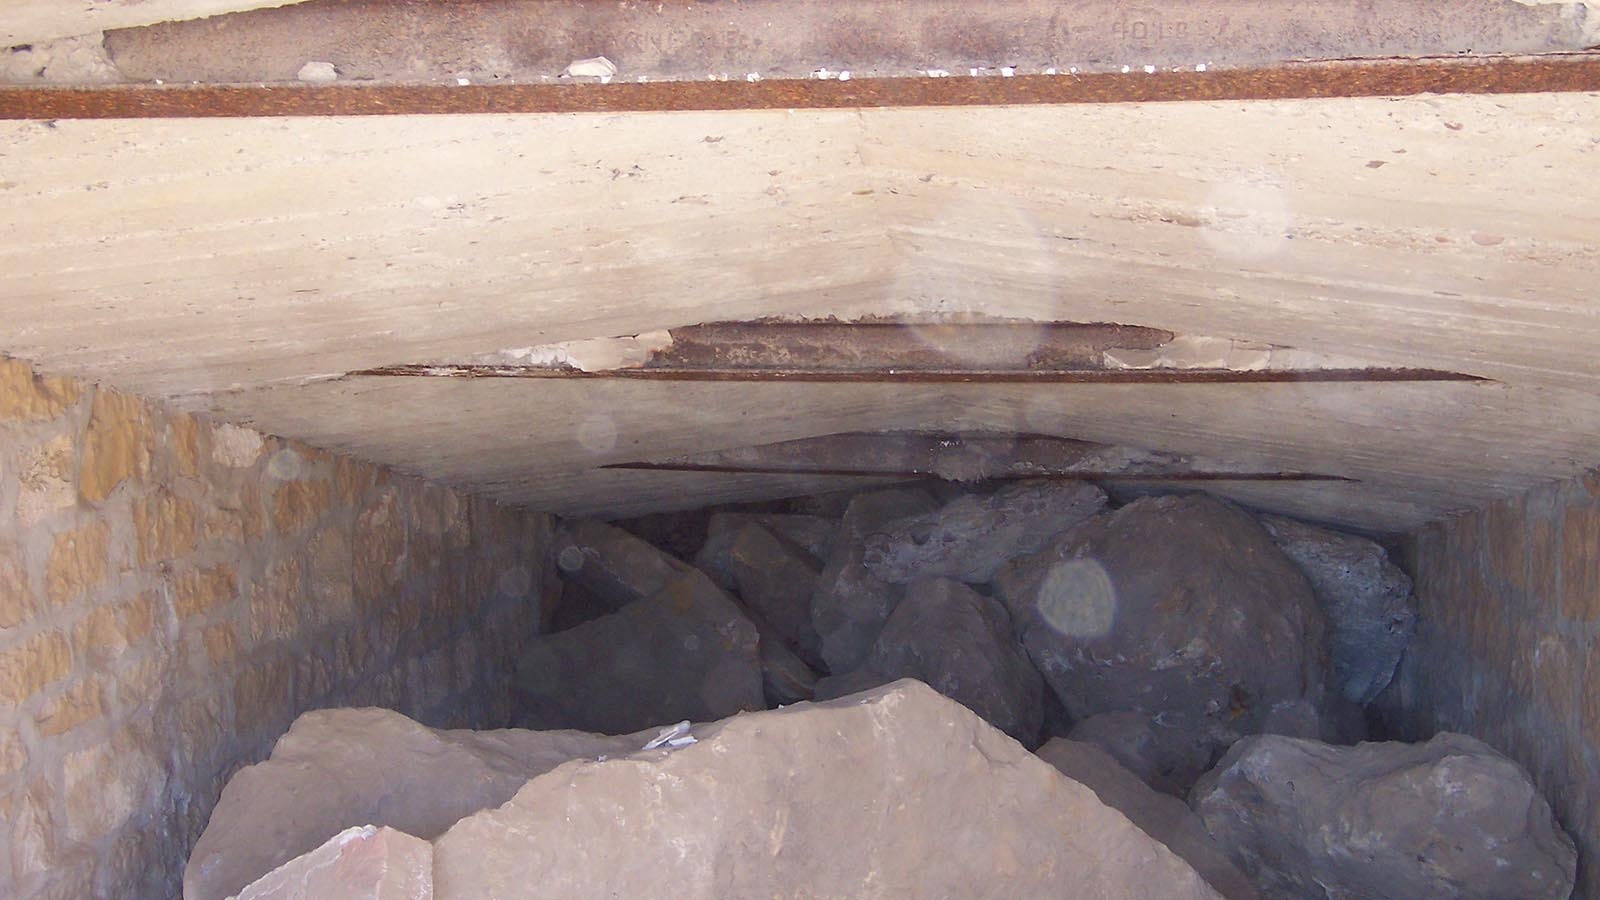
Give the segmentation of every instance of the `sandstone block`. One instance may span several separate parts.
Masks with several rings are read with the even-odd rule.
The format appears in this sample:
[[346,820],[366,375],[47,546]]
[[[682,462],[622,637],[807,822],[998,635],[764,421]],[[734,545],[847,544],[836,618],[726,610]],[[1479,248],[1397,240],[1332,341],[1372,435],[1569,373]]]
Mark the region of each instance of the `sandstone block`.
[[143,565],[179,559],[192,551],[198,539],[197,512],[193,502],[164,490],[159,490],[135,502],[134,517],[139,549],[139,561]]
[[72,685],[62,694],[41,705],[35,718],[36,726],[41,734],[48,737],[62,734],[85,723],[100,718],[105,712],[101,682],[93,678],[86,678]]
[[1423,744],[1369,743],[1349,748],[1272,735],[1246,737],[1233,746],[1216,767],[1196,784],[1188,800],[1211,834],[1266,897],[1311,896],[1441,898],[1567,898],[1573,889],[1576,853],[1572,840],[1556,825],[1549,805],[1519,766],[1476,739],[1446,731]]
[[77,493],[72,480],[76,468],[75,449],[69,436],[62,435],[30,453],[22,460],[19,472],[19,491],[16,510],[19,521],[25,526],[32,526],[63,510],[70,509],[77,503]]
[[875,896],[993,898],[1065,896],[1196,898],[1217,896],[1188,865],[1097,798],[958,704],[913,681],[902,681],[868,693],[825,704],[801,704],[692,728],[692,745],[636,752],[622,759],[574,760],[527,782],[509,802],[462,819],[434,841],[435,895],[447,899],[521,896],[535,883],[542,898],[647,897],[668,884],[677,897],[860,896],[865,888]]
[[964,494],[935,512],[892,522],[867,539],[863,561],[868,570],[887,582],[903,584],[920,577],[947,577],[970,583],[987,583],[1008,560],[1042,551],[1058,533],[1100,512],[1106,505],[1105,493],[1090,483],[1068,481],[1040,480],[1009,483],[991,495]]
[[66,676],[71,668],[70,647],[65,637],[57,632],[37,634],[16,646],[0,652],[0,703],[16,706],[44,687]]
[[267,761],[241,769],[226,785],[204,832],[196,844],[184,874],[184,900],[220,900],[356,823],[390,827],[431,841],[463,816],[507,802],[529,779],[574,758],[624,754],[638,749],[655,733],[608,737],[565,731],[445,731],[430,729],[388,709],[322,709],[302,714],[275,745]]
[[433,900],[432,846],[427,842],[391,828],[367,825],[345,829],[317,848],[294,859],[253,882],[237,895],[237,900]]
[[109,575],[109,528],[105,521],[99,520],[74,530],[61,533],[56,537],[47,561],[46,580],[47,599],[54,605],[64,605],[80,598],[105,582]]
[[32,618],[38,607],[22,561],[19,549],[8,543],[0,543],[0,629],[12,628]]
[[119,484],[131,478],[141,478],[148,474],[153,440],[145,405],[135,397],[105,388],[96,389],[85,438],[79,481],[80,494],[86,502],[95,503],[103,502]]
[[46,378],[36,376],[30,366],[20,361],[0,357],[0,421],[49,419],[59,416],[78,401],[80,394],[79,382],[66,378]]

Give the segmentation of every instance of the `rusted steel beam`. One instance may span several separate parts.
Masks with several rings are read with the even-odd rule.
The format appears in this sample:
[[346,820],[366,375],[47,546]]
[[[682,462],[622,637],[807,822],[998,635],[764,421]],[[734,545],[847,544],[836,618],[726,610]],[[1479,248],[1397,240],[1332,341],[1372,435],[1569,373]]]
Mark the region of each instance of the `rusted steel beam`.
[[651,381],[851,383],[1128,384],[1214,384],[1487,381],[1479,376],[1433,369],[1385,368],[1270,370],[1199,369],[1051,369],[1037,370],[899,369],[888,368],[832,369],[761,368],[743,369],[698,369],[659,367],[625,368],[593,371],[537,366],[464,365],[394,365],[350,372],[347,377],[389,377],[629,379]]
[[1600,54],[1581,53],[1539,57],[1356,61],[1292,64],[1262,69],[966,77],[855,78],[848,81],[811,79],[590,84],[414,85],[118,85],[94,88],[0,88],[0,119],[82,119],[560,113],[823,108],[866,108],[1294,99],[1414,95],[1432,93],[1492,94],[1600,91]]

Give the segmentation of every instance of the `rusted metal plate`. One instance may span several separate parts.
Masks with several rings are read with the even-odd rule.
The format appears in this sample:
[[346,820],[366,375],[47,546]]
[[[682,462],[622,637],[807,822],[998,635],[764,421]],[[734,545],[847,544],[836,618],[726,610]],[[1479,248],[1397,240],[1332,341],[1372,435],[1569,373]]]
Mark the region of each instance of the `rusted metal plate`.
[[1292,370],[1172,369],[1021,369],[999,370],[870,368],[866,369],[729,368],[709,369],[662,367],[622,368],[590,372],[566,368],[532,366],[460,365],[417,364],[380,367],[350,373],[347,377],[562,378],[611,378],[650,381],[716,382],[1046,384],[1220,384],[1485,381],[1477,376],[1430,369],[1392,368],[1318,369]]
[[98,88],[0,88],[0,119],[155,118],[557,113],[826,108],[927,107],[1327,98],[1413,95],[1431,93],[1488,94],[1600,91],[1600,54],[1586,53],[1548,57],[1357,61],[1289,65],[1259,70],[1130,72],[1102,74],[981,77],[731,81],[590,84],[423,86],[342,85],[242,86],[117,85]]
[[312,60],[333,63],[342,79],[404,83],[454,83],[458,80],[532,82],[559,76],[573,60],[604,55],[619,67],[619,79],[690,80],[803,77],[819,69],[870,77],[938,71],[966,74],[974,69],[1120,71],[1122,67],[1260,67],[1293,60],[1545,53],[1584,49],[1594,38],[1592,25],[1559,4],[1532,5],[1505,0],[1366,0],[1360,4],[1309,0],[990,0],[768,0],[627,3],[563,0],[324,0],[280,8],[112,32],[105,42],[114,64],[132,81],[235,83],[294,81],[301,66]]

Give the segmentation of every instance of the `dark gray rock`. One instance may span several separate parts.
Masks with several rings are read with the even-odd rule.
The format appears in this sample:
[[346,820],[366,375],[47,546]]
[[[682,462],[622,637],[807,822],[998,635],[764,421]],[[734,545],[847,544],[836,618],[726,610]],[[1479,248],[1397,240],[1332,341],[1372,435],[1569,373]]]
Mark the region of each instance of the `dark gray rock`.
[[554,555],[557,567],[566,582],[577,586],[608,612],[614,612],[631,603],[658,593],[672,580],[693,567],[622,529],[594,520],[564,521],[558,528],[554,543]]
[[1153,790],[1103,750],[1090,744],[1057,738],[1049,741],[1036,751],[1037,755],[1068,777],[1091,789],[1103,803],[1119,811],[1152,838],[1162,843],[1187,862],[1220,894],[1228,900],[1255,900],[1260,896],[1251,882],[1232,862],[1211,837],[1198,817],[1179,799]]
[[737,580],[730,566],[729,554],[739,531],[747,525],[757,525],[801,548],[820,562],[829,558],[840,525],[838,521],[814,515],[717,512],[710,517],[707,538],[694,557],[694,564],[726,590],[737,590]]
[[1254,733],[1274,704],[1303,697],[1321,697],[1324,660],[1322,616],[1305,578],[1250,515],[1213,497],[1199,494],[1145,498],[1067,529],[1047,551],[1004,566],[993,584],[1019,625],[1028,653],[1075,720],[1101,713],[1130,710],[1193,721],[1201,732]]
[[913,580],[876,640],[865,667],[889,679],[916,678],[977,713],[987,721],[1029,747],[1037,744],[1042,718],[1043,682],[1022,648],[1014,640],[1008,614],[999,602],[981,595],[957,580],[943,578]]
[[814,699],[819,702],[835,699],[869,690],[888,683],[892,680],[867,668],[861,668],[851,672],[820,678],[816,683],[814,689]]
[[1328,648],[1331,670],[1331,686],[1352,702],[1363,705],[1370,703],[1392,679],[1404,650],[1415,631],[1416,613],[1411,580],[1390,560],[1384,548],[1367,539],[1276,516],[1264,516],[1261,521],[1280,548],[1298,565],[1310,582],[1328,623]]
[[1519,766],[1473,737],[1443,732],[1424,744],[1368,743],[1353,747],[1336,747],[1308,740],[1266,735],[1243,738],[1195,786],[1189,800],[1211,834],[1266,896],[1349,898],[1513,898],[1565,900],[1573,890],[1576,853],[1572,840],[1555,824],[1551,808]]
[[1152,789],[1177,797],[1184,797],[1193,783],[1210,768],[1216,755],[1231,737],[1216,734],[1201,717],[1163,714],[1159,721],[1144,713],[1133,711],[1120,711],[1092,716],[1075,724],[1067,736],[1074,742],[1090,744],[1105,752]]
[[792,652],[771,626],[757,614],[747,608],[742,610],[755,626],[760,636],[759,654],[762,672],[763,690],[769,708],[813,699],[818,676],[799,656]]
[[739,528],[730,546],[727,561],[729,570],[734,577],[742,603],[772,627],[771,631],[809,666],[819,668],[824,665],[820,652],[820,641],[811,621],[811,600],[821,571],[818,561],[796,545],[778,537],[764,527],[751,523]]
[[1100,800],[964,708],[914,681],[904,681],[828,704],[801,704],[693,728],[694,743],[602,761],[576,760],[529,781],[509,802],[462,820],[434,842],[434,878],[438,900],[527,897],[571,898],[675,896],[697,898],[836,897],[930,898],[1141,897],[1187,900],[1217,896],[1190,866]]
[[828,673],[842,673],[854,670],[864,662],[874,640],[903,593],[902,587],[881,581],[862,565],[865,539],[892,521],[933,511],[938,505],[929,493],[920,489],[896,488],[856,495],[847,507],[832,552],[816,584],[811,603],[812,625],[819,637],[819,651]]
[[1007,484],[991,495],[964,494],[935,512],[893,522],[867,538],[863,563],[872,574],[889,583],[906,583],[921,577],[947,577],[969,583],[988,583],[1001,565],[1016,557],[1039,553],[1059,532],[1100,512],[1106,504],[1106,494],[1091,483],[1057,480],[1031,480]]
[[519,659],[516,686],[524,711],[524,725],[536,728],[571,728],[616,735],[685,719],[704,720],[765,707],[758,629],[706,575],[688,568],[647,599],[629,604],[619,612],[531,641]]

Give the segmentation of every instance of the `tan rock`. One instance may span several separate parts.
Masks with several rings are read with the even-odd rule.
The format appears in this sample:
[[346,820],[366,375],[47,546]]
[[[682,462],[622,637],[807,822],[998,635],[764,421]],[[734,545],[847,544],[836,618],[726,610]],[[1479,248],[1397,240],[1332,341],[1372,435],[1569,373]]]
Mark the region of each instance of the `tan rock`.
[[1600,747],[1600,637],[1596,637],[1588,647],[1582,681],[1581,711],[1583,734],[1591,747]]
[[273,523],[278,532],[288,535],[295,534],[327,511],[331,505],[332,489],[326,481],[286,481],[279,485],[274,496]]
[[51,632],[36,635],[17,646],[0,652],[0,703],[16,706],[44,687],[66,676],[71,668],[70,648],[64,636],[59,633]]
[[0,776],[13,774],[21,770],[28,762],[28,753],[19,736],[15,730],[7,729],[0,732]]
[[249,429],[223,423],[215,426],[211,434],[211,457],[217,464],[230,468],[248,468],[254,466],[261,456],[265,444],[262,434]]
[[61,533],[56,538],[47,562],[46,581],[46,595],[51,604],[61,606],[78,599],[105,582],[109,574],[109,528],[105,521],[99,520],[75,530]]
[[199,442],[200,424],[194,416],[182,413],[174,413],[168,419],[170,431],[169,436],[170,446],[175,470],[178,474],[191,477],[198,477],[200,473],[200,447]]
[[341,498],[346,505],[356,505],[376,483],[378,474],[376,467],[348,456],[338,456],[335,465],[335,483]]
[[464,816],[505,802],[530,778],[573,758],[624,754],[639,749],[654,733],[605,738],[580,732],[484,731],[440,731],[424,727],[391,710],[369,709],[323,709],[303,714],[276,744],[268,761],[242,769],[229,782],[189,860],[184,879],[185,900],[219,900],[355,823],[388,826],[430,840]]
[[37,605],[17,548],[8,544],[0,544],[0,629],[14,627],[28,620],[35,614]]
[[58,417],[78,401],[81,392],[78,383],[74,379],[37,377],[30,366],[20,361],[0,357],[0,421],[48,419]]
[[367,505],[358,517],[354,537],[354,584],[357,601],[365,607],[386,597],[399,578],[405,563],[405,525],[395,494],[388,490]]
[[1589,622],[1600,618],[1600,505],[1591,503],[1567,508],[1563,529],[1562,564],[1562,612],[1569,620]]
[[314,620],[320,624],[343,623],[355,618],[353,578],[353,553],[347,525],[327,524],[320,528],[312,537],[307,547],[310,587]]
[[149,472],[152,438],[145,405],[138,398],[102,387],[96,391],[85,437],[79,487],[82,498],[91,503],[103,502],[124,480],[143,477]]
[[126,602],[96,606],[74,629],[73,640],[75,650],[91,663],[102,667],[118,658],[133,645],[141,641],[150,633],[153,623],[153,598],[148,594],[142,594]]
[[290,636],[298,631],[303,584],[303,565],[298,557],[290,556],[278,560],[270,566],[263,581],[252,586],[250,600],[250,637],[252,643],[257,644]]
[[61,435],[31,453],[22,461],[19,471],[19,491],[17,501],[17,517],[24,526],[32,526],[63,510],[72,508],[77,502],[77,494],[72,482],[76,462],[74,446],[69,436]]
[[174,611],[180,620],[208,612],[234,599],[237,595],[237,575],[233,567],[227,564],[219,564],[210,568],[185,572],[176,578],[173,591]]
[[142,565],[179,559],[193,550],[198,540],[196,510],[193,502],[161,489],[134,504],[134,517],[139,549],[139,560]]
[[42,781],[37,781],[26,787],[0,799],[0,817],[10,824],[10,853],[12,870],[16,876],[26,876],[50,871],[55,867],[62,842],[59,837],[60,826],[51,808],[50,799],[53,793]]
[[232,665],[239,655],[239,645],[236,631],[233,625],[226,623],[221,623],[207,628],[202,636],[209,661],[213,667],[221,669]]
[[62,762],[63,792],[66,810],[66,834],[75,841],[90,842],[118,830],[133,814],[144,798],[158,796],[162,787],[157,776],[158,768],[145,750],[126,734],[117,738],[67,755]]
[[398,830],[364,825],[340,832],[318,848],[288,862],[247,886],[236,900],[432,900],[432,845]]
[[604,761],[575,760],[528,782],[508,803],[461,820],[435,841],[435,896],[449,899],[523,895],[535,883],[542,898],[649,895],[668,884],[676,897],[960,897],[1209,898],[1217,896],[1187,864],[1094,796],[969,711],[917,682],[900,681],[858,696],[741,716],[690,730],[697,742]]
[[105,713],[102,685],[98,679],[86,678],[73,685],[65,693],[43,704],[36,715],[35,721],[40,733],[46,736],[55,736],[101,717]]

